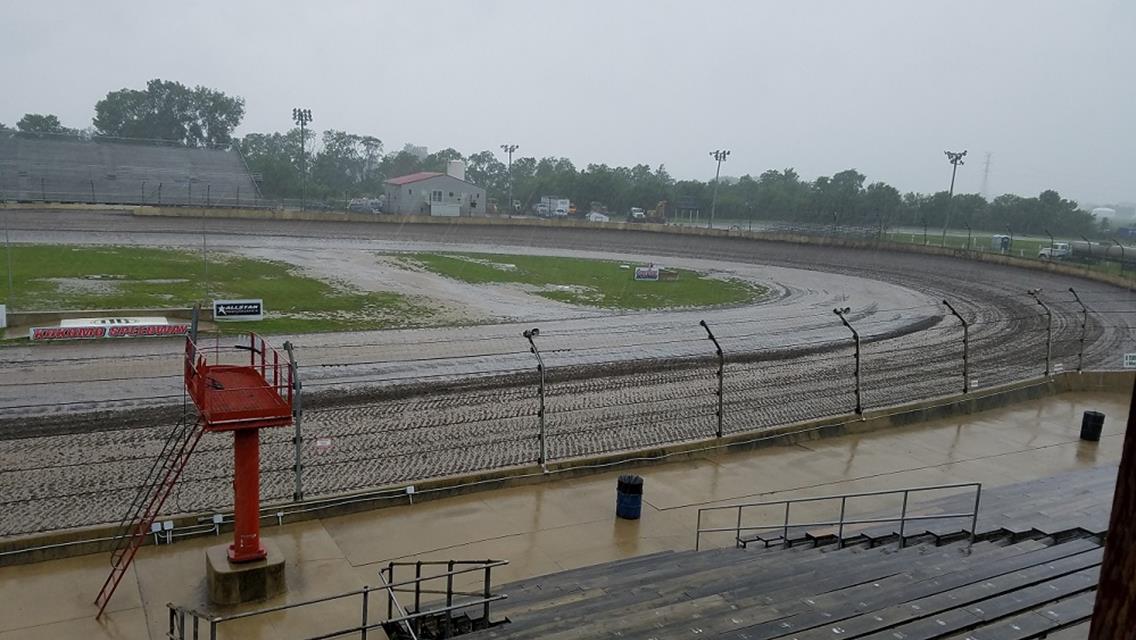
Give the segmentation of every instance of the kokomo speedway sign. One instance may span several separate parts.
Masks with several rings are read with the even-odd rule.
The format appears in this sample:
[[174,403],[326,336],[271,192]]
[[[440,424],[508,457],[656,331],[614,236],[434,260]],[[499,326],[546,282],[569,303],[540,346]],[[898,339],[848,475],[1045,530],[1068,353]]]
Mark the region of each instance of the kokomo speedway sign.
[[243,300],[213,300],[213,317],[215,321],[249,321],[262,320],[264,311],[262,299],[247,299]]
[[56,327],[36,327],[30,329],[29,338],[33,341],[73,340],[115,338],[185,336],[189,329],[189,324],[123,324],[121,325],[99,325]]

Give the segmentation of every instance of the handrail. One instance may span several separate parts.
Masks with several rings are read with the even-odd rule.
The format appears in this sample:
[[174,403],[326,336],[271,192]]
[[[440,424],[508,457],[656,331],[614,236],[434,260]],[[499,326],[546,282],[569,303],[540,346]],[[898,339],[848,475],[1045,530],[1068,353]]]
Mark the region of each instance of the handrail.
[[[402,624],[410,633],[412,638],[417,637],[412,622],[430,615],[443,614],[450,615],[453,611],[483,606],[487,622],[490,603],[506,599],[507,595],[489,593],[491,568],[509,564],[508,560],[487,560],[482,561],[434,561],[421,563],[421,565],[471,565],[441,573],[399,581],[389,580],[382,575],[391,566],[414,566],[420,564],[415,562],[392,563],[379,571],[382,586],[365,586],[359,589],[299,602],[280,605],[223,616],[215,616],[190,608],[167,603],[169,623],[166,637],[171,640],[199,639],[199,631],[208,631],[207,638],[215,639],[220,625],[224,623],[357,596],[361,596],[361,624],[315,636],[311,640],[356,634],[365,639],[369,631],[390,623]],[[394,598],[395,591],[414,591],[396,588],[413,584],[417,586],[426,580],[445,578],[451,588],[445,605],[419,610],[419,601],[417,595],[414,610],[409,612]],[[485,574],[485,587],[482,593],[456,592],[452,590],[452,576],[483,570]],[[375,622],[368,606],[370,593],[383,590],[388,596],[388,615],[380,621]],[[454,602],[452,595],[482,596],[472,601]],[[192,626],[186,627],[187,617]],[[399,615],[392,615],[396,607]]]
[[[750,540],[743,539],[742,532],[782,530],[782,544],[789,545],[789,528],[838,526],[837,543],[843,546],[845,525],[900,523],[899,535],[900,547],[905,546],[904,536],[907,523],[930,520],[970,518],[969,545],[975,541],[982,483],[970,482],[922,486],[888,490],[882,490],[757,502],[700,508],[697,513],[695,550],[700,550],[701,535],[711,533],[735,532],[735,547],[744,547]],[[912,493],[943,490],[956,488],[974,488],[975,492],[973,507],[969,512],[925,515],[908,515],[909,499]],[[846,518],[848,500],[854,498],[902,494],[903,500],[900,515],[858,518]],[[791,505],[799,503],[810,503],[840,499],[840,514],[838,519],[807,522],[791,522]],[[776,506],[784,505],[783,520],[777,525],[743,526],[743,509]],[[714,511],[736,510],[735,526],[702,528],[703,513]]]
[[[209,368],[221,366],[251,367],[257,371],[271,390],[291,407],[294,399],[292,368],[289,360],[257,334],[251,332],[247,334],[248,343],[223,346],[218,342],[210,346],[201,346],[187,335],[184,356],[184,373],[185,385],[195,403],[202,412],[208,413],[211,403],[208,397],[216,393],[228,393],[265,388],[261,387],[234,387],[216,390],[206,394],[207,374]],[[248,358],[222,358],[223,352],[248,351]],[[226,419],[225,424],[245,421],[241,419]]]

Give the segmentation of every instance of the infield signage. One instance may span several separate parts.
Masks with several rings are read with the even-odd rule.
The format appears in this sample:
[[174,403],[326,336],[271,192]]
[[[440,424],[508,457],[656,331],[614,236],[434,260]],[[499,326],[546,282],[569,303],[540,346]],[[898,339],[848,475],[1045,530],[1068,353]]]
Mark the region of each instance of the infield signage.
[[57,327],[34,327],[29,330],[29,338],[33,341],[45,341],[80,340],[143,337],[158,337],[185,336],[189,330],[189,324],[123,324],[121,325],[97,325]]
[[634,279],[637,281],[659,281],[659,269],[652,265],[653,266],[640,267],[636,267],[634,273]]
[[262,320],[264,316],[264,307],[262,299],[245,299],[241,300],[213,300],[213,317],[215,321],[255,321]]
[[1123,364],[1124,368],[1128,368],[1131,369],[1136,368],[1136,353],[1124,353]]

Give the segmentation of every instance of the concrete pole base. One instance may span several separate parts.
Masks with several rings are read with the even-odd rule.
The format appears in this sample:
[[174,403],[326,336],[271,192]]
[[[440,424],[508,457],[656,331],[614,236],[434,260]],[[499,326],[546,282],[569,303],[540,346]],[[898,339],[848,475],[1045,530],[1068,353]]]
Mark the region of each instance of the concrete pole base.
[[278,547],[270,540],[261,539],[261,545],[267,553],[265,559],[249,562],[233,563],[228,560],[229,545],[218,545],[210,547],[206,550],[207,580],[210,603],[222,605],[231,605],[269,598],[284,592],[286,589],[284,557]]

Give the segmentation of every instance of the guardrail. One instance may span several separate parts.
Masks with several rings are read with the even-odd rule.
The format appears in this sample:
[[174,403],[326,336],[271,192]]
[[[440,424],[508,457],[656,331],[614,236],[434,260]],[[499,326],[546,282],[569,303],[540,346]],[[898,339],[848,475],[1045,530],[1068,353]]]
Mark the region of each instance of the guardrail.
[[[837,527],[837,544],[843,546],[845,525],[899,523],[899,541],[902,548],[905,544],[906,523],[931,520],[971,518],[969,542],[974,543],[981,493],[981,483],[955,483],[939,485],[790,499],[701,508],[697,512],[696,551],[700,548],[702,534],[733,532],[736,547],[741,548],[758,539],[743,537],[743,532],[781,531],[781,538],[785,547],[790,544],[789,530],[810,527]],[[926,515],[908,515],[910,494],[958,488],[975,488],[974,507],[970,512]],[[851,519],[846,518],[848,499],[875,496],[896,495],[903,495],[900,517],[878,516]],[[802,522],[791,522],[791,508],[793,504],[822,502],[840,500],[840,516],[835,520],[825,520]],[[743,526],[743,510],[784,505],[782,523],[775,525]],[[705,512],[736,510],[736,526],[703,528],[702,523]]]
[[[167,640],[217,640],[222,624],[354,597],[360,597],[360,623],[311,637],[307,640],[319,640],[354,635],[365,640],[371,630],[382,628],[389,630],[398,626],[396,636],[417,640],[419,626],[428,618],[439,616],[447,622],[452,622],[453,612],[464,609],[482,608],[485,622],[489,623],[490,603],[508,598],[503,594],[491,594],[490,589],[492,568],[509,564],[505,560],[449,561],[390,563],[378,573],[382,586],[365,586],[360,589],[325,597],[225,616],[215,616],[171,603],[167,604],[168,623],[166,636]],[[479,571],[484,572],[484,589],[479,592],[463,592],[452,589],[454,576]],[[388,615],[377,621],[370,607],[370,594],[377,591],[386,592],[388,601]],[[446,605],[421,610],[421,594],[446,594]],[[393,575],[395,567],[416,566],[416,578],[399,581],[387,578]],[[404,608],[397,600],[395,593],[416,593],[414,609]],[[445,578],[447,586],[445,591],[422,589],[422,583]],[[422,567],[447,566],[447,572],[422,576]],[[450,626],[443,626],[445,637],[449,637]],[[459,596],[475,599],[458,601]],[[471,565],[464,568],[454,569],[460,565]]]

